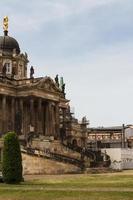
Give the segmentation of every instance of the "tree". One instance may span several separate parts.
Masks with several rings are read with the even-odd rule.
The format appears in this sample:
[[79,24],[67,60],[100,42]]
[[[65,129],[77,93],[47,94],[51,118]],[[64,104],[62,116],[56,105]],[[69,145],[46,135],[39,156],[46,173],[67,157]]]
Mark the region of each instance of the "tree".
[[14,183],[18,183],[22,181],[22,159],[21,154],[20,147],[17,135],[13,132],[8,132],[4,137],[4,141],[3,156],[3,160],[2,169],[3,179],[5,183],[9,183],[13,184]]

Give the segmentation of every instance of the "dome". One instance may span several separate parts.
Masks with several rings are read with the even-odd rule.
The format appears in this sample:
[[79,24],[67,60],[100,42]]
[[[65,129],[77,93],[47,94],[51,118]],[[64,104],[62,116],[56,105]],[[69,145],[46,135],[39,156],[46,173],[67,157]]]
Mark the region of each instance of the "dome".
[[4,55],[8,54],[12,54],[14,49],[16,49],[16,54],[19,54],[20,52],[19,44],[18,43],[14,38],[7,35],[3,35],[5,36],[0,36],[0,51],[1,49]]

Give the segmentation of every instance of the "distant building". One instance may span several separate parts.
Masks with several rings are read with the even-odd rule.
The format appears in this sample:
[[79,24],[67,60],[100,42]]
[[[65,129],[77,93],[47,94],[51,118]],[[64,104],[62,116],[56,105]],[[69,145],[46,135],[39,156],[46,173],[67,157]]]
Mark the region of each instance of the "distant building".
[[123,126],[105,127],[101,127],[93,128],[89,127],[87,136],[88,134],[87,140],[88,148],[123,148],[132,148],[133,146],[133,129],[132,125],[123,125]]

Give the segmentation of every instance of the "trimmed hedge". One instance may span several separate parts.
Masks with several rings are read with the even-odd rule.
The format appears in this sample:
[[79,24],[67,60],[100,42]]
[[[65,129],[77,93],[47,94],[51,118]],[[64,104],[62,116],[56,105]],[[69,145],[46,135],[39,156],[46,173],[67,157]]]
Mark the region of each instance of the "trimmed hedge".
[[3,158],[2,169],[3,179],[5,183],[9,183],[13,184],[14,183],[18,183],[22,181],[22,159],[21,154],[20,147],[17,135],[13,132],[8,132],[4,137],[4,141]]

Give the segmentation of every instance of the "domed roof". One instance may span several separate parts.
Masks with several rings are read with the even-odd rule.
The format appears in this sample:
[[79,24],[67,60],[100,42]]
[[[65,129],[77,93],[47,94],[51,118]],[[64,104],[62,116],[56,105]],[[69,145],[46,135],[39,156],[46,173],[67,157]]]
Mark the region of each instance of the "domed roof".
[[5,34],[4,36],[0,36],[0,51],[1,49],[4,55],[8,54],[12,54],[14,49],[16,49],[16,53],[19,54],[20,52],[20,50],[18,42],[14,38],[9,36]]

